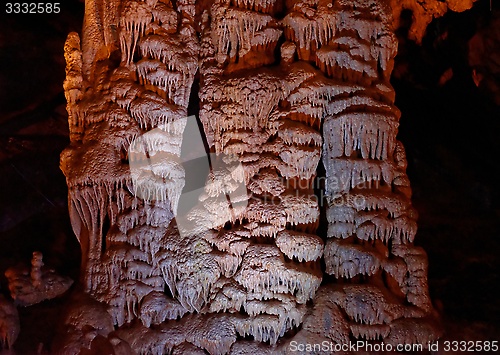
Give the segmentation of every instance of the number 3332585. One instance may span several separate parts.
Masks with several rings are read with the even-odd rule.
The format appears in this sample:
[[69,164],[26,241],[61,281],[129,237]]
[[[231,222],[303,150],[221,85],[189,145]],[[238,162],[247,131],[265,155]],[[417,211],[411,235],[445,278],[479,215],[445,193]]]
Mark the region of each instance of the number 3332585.
[[60,13],[61,9],[60,7],[60,3],[53,3],[47,2],[49,3],[5,3],[5,10],[7,14],[41,14],[45,13],[48,14],[52,14],[52,13],[56,14]]

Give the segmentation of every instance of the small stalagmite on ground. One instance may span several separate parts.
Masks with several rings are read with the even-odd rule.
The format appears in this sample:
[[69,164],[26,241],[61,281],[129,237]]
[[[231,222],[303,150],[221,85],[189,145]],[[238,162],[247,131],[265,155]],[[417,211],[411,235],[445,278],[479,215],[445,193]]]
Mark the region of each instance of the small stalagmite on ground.
[[69,277],[58,275],[55,270],[45,267],[43,261],[43,254],[37,251],[33,253],[30,269],[24,265],[11,267],[5,271],[5,275],[8,281],[11,296],[17,305],[24,306],[30,306],[39,303],[43,301],[52,299],[62,295],[70,288],[73,282]]

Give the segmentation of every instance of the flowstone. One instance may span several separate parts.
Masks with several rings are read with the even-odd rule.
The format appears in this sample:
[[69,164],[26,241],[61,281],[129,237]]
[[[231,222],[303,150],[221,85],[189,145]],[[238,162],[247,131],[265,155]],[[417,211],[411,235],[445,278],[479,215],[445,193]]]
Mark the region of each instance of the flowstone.
[[[427,343],[439,337],[427,288],[427,259],[423,250],[412,245],[416,230],[416,213],[411,204],[404,149],[396,139],[400,113],[394,105],[394,91],[389,82],[397,47],[392,28],[392,14],[389,1],[261,0],[236,1],[154,0],[87,0],[83,35],[70,34],[66,43],[67,76],[64,86],[68,104],[71,144],[61,155],[61,168],[67,178],[71,223],[82,248],[81,284],[86,297],[77,297],[66,320],[65,341],[60,346],[62,353],[111,348],[117,353],[162,354],[290,354],[289,342],[342,344],[357,339],[391,343]],[[181,152],[191,144],[185,133],[185,116],[197,108],[211,166],[195,205],[181,216],[182,197],[188,193],[189,167]],[[322,239],[317,233],[322,207],[326,211],[327,235]],[[321,160],[327,177],[317,176]]]

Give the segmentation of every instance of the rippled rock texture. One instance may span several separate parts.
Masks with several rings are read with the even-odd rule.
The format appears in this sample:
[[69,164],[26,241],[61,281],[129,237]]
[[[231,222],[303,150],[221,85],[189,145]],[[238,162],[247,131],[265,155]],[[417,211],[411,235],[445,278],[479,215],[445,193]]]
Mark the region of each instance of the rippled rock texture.
[[[64,353],[103,347],[140,353],[288,353],[290,341],[346,343],[349,339],[366,339],[394,344],[427,343],[440,336],[427,287],[427,255],[413,244],[416,231],[416,213],[413,209],[404,148],[396,139],[400,112],[394,105],[395,93],[389,81],[397,49],[390,1],[252,0],[247,1],[141,0],[88,1],[82,37],[72,32],[65,43],[66,70],[65,91],[72,144],[61,154],[61,167],[67,179],[71,222],[82,249],[82,285],[89,298],[77,303],[66,319],[68,340],[61,346]],[[184,117],[197,106],[208,149],[217,156],[236,157],[241,170],[212,169],[198,204],[186,217],[199,227],[186,233],[175,217],[187,174],[179,162]],[[151,180],[137,189],[130,168],[137,138],[141,137],[151,157]],[[327,232],[324,239],[317,235],[322,209],[326,215]],[[162,135],[144,134],[158,127],[168,127]],[[317,176],[319,164],[324,166],[325,176]],[[242,183],[246,187],[243,193],[234,194]]]

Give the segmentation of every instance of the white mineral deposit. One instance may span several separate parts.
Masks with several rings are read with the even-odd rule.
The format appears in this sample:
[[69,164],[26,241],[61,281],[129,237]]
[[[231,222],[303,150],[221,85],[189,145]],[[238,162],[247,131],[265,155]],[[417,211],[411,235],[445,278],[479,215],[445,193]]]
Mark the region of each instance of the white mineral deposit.
[[[71,223],[82,250],[81,283],[83,296],[75,298],[68,316],[63,353],[72,354],[96,347],[103,339],[117,353],[162,354],[288,354],[290,341],[314,343],[329,342],[340,344],[353,340],[369,340],[391,344],[427,344],[440,336],[436,313],[429,297],[427,281],[427,257],[423,249],[414,245],[417,214],[412,206],[405,151],[397,137],[400,114],[390,80],[397,48],[395,32],[401,11],[411,8],[416,18],[410,30],[412,38],[420,41],[429,22],[449,9],[459,12],[471,7],[473,1],[295,0],[176,0],[87,0],[83,36],[71,32],[64,47],[67,64],[65,87],[71,142],[61,156],[61,167],[67,179]],[[198,116],[208,151],[213,155],[210,173],[197,205],[184,217],[197,227],[185,234],[176,220],[178,202],[189,177],[177,159],[186,147],[182,121],[193,107],[200,107]],[[35,288],[43,284],[41,256],[34,257],[31,279]],[[216,158],[235,156],[243,169],[217,168]],[[5,343],[12,344],[16,333],[0,329]],[[324,238],[317,235],[321,222],[328,226]],[[325,185],[314,189],[316,180],[323,180]],[[142,167],[131,172],[132,161]]]

